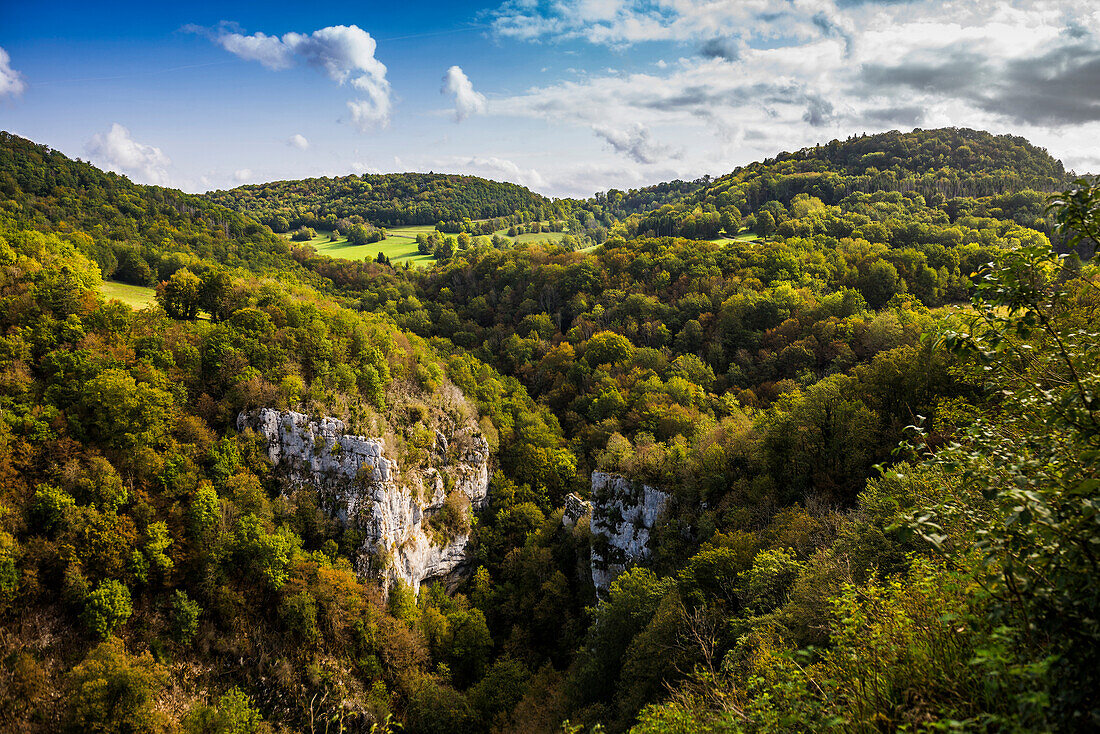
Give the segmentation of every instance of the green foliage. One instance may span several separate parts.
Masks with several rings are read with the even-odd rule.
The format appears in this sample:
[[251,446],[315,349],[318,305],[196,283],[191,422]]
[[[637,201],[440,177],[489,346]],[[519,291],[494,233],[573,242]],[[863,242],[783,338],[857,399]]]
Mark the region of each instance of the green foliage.
[[192,531],[196,535],[201,535],[207,530],[212,528],[219,519],[219,503],[218,496],[213,486],[208,481],[197,485],[192,498],[189,510],[189,519]]
[[30,510],[32,523],[39,529],[48,532],[55,528],[63,519],[66,509],[74,505],[74,499],[65,491],[57,487],[47,484],[40,484],[36,489]]
[[84,625],[95,638],[104,639],[110,636],[115,629],[129,619],[133,611],[129,589],[119,581],[109,579],[99,584],[84,600],[83,619]]
[[298,550],[299,539],[284,526],[272,532],[267,529],[263,521],[254,514],[248,514],[238,520],[234,532],[233,550],[250,576],[260,579],[267,587],[274,591],[279,590],[288,578],[288,565]]
[[308,592],[301,592],[284,598],[280,605],[279,614],[284,626],[290,631],[302,642],[308,644],[314,642],[317,638],[319,633],[317,625],[317,603]]
[[184,591],[177,589],[172,594],[168,609],[169,625],[169,632],[174,641],[181,645],[189,644],[198,630],[198,625],[202,610],[199,604],[190,598]]
[[[941,336],[945,345],[971,360],[972,367],[1000,400],[998,415],[978,417],[965,433],[965,439],[935,452],[928,460],[953,471],[961,472],[974,492],[991,501],[994,511],[985,517],[970,517],[975,545],[986,559],[999,618],[1024,636],[1033,655],[1048,651],[1067,676],[1052,691],[1058,718],[1069,728],[1100,721],[1100,712],[1093,699],[1100,642],[1100,600],[1093,579],[1096,569],[1096,538],[1100,536],[1100,385],[1100,336],[1095,327],[1098,286],[1095,276],[1067,281],[1061,260],[1040,249],[1024,248],[1006,253],[984,270],[974,298],[975,314]],[[916,515],[916,527],[932,544],[951,552],[943,527],[968,515],[971,508],[943,504]]]
[[169,316],[180,319],[194,320],[197,316],[202,297],[202,282],[200,278],[186,269],[176,271],[165,283],[158,287],[157,294],[158,302]]
[[114,368],[105,370],[82,387],[80,403],[80,424],[90,437],[114,448],[131,449],[139,445],[155,444],[162,440],[167,430],[167,421],[171,417],[174,401],[170,393],[144,382],[139,382],[126,370]]
[[[339,228],[343,232],[364,220],[384,225],[433,224],[441,220],[481,219],[509,215],[522,210],[538,209],[549,204],[548,200],[517,185],[496,182],[470,176],[404,173],[321,178],[248,186],[207,194],[207,199],[248,214],[265,223],[282,226],[282,220],[290,223],[281,230],[303,226],[327,229]],[[339,226],[347,218],[348,224]]]
[[271,730],[264,721],[260,713],[254,706],[250,697],[236,687],[218,698],[214,706],[199,706],[191,710],[183,720],[181,728],[185,734],[260,734]]
[[[722,176],[552,203],[516,187],[447,176],[348,177],[250,187],[199,197],[137,185],[9,135],[0,144],[0,595],[3,727],[106,730],[264,731],[261,709],[283,730],[371,730],[399,722],[412,731],[550,731],[565,728],[713,731],[1088,729],[1096,684],[1095,518],[1096,269],[1078,259],[1050,260],[1048,238],[1087,257],[1095,186],[1080,182],[1046,211],[1040,190],[1068,185],[1058,164],[1018,139],[943,129],[851,139],[777,157]],[[399,451],[403,478],[434,468],[450,476],[479,430],[495,463],[487,507],[475,515],[456,491],[428,521],[442,539],[468,531],[473,576],[448,596],[441,585],[392,588],[387,606],[376,580],[357,576],[365,528],[338,520],[339,497],[291,485],[238,415],[264,406],[332,416]],[[562,503],[599,467],[660,488],[672,497],[650,534],[650,560],[620,577],[603,600],[592,597],[592,529],[562,523]],[[381,237],[375,224],[427,220],[422,245],[445,259],[424,272],[322,257],[209,200],[257,213],[280,232],[302,227]],[[172,694],[158,694],[164,671],[110,641],[73,672],[72,699],[55,699],[73,651],[53,644],[80,615],[94,637],[121,631],[174,661]],[[162,307],[134,311],[98,296],[100,274],[159,288]],[[909,424],[923,424],[924,465],[895,447]],[[180,694],[231,690],[174,723]],[[943,349],[923,336],[945,318],[954,324]],[[446,453],[435,452],[434,427],[459,430]],[[963,300],[977,282],[975,310],[939,307]],[[523,244],[549,229],[563,244]],[[511,226],[519,243],[486,237]],[[740,226],[762,228],[765,247]]]
[[86,658],[68,674],[67,681],[71,691],[66,705],[65,720],[66,731],[129,734],[161,732],[167,730],[165,717],[154,709],[154,699],[166,681],[166,674],[148,652],[136,657],[127,653],[121,640],[112,637],[93,648]]

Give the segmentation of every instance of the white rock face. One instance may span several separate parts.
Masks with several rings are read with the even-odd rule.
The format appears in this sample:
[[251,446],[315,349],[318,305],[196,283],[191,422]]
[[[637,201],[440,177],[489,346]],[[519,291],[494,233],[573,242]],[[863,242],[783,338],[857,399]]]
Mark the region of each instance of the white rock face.
[[579,522],[583,522],[587,519],[590,521],[592,510],[592,504],[585,500],[575,493],[569,493],[565,499],[565,505],[562,520],[562,524],[567,528],[571,528]]
[[650,557],[650,532],[669,499],[668,494],[651,486],[635,483],[620,475],[596,471],[591,475],[591,530],[593,535],[591,569],[592,579],[598,594],[605,594],[613,581],[629,567]]
[[363,530],[366,537],[356,568],[361,573],[380,572],[387,581],[403,580],[417,591],[424,580],[439,578],[452,583],[465,565],[468,534],[459,535],[438,546],[426,525],[428,518],[442,507],[447,495],[445,475],[453,482],[453,489],[463,493],[475,510],[484,507],[488,500],[489,454],[487,441],[473,428],[459,429],[449,439],[437,430],[435,454],[437,468],[431,467],[402,474],[396,461],[385,458],[383,441],[347,433],[344,422],[328,416],[316,422],[305,414],[264,409],[238,416],[238,430],[252,429],[266,438],[269,458],[290,487],[311,486],[318,491],[321,507],[345,524],[354,524]]

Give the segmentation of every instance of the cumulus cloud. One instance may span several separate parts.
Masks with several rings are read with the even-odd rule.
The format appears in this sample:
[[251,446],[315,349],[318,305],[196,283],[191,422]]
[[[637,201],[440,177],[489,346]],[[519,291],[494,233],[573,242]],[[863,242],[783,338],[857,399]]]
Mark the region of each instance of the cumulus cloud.
[[740,56],[740,48],[736,39],[725,37],[717,37],[706,40],[700,47],[700,52],[704,57],[713,58],[721,58],[732,61],[737,60]]
[[866,66],[860,80],[866,88],[883,93],[914,92],[961,100],[983,110],[1016,122],[1037,125],[1072,125],[1100,121],[1100,45],[1078,43],[1039,51],[1036,55],[1000,61],[976,53],[970,45],[961,42],[947,49],[942,49],[935,60],[925,59],[923,54],[891,64]]
[[290,32],[280,36],[267,35],[261,32],[247,35],[231,24],[225,24],[212,31],[204,31],[221,47],[243,59],[258,62],[270,69],[277,70],[289,68],[299,62],[318,69],[339,85],[348,83],[362,94],[361,98],[347,102],[353,124],[363,130],[388,124],[392,106],[391,91],[386,66],[375,57],[376,41],[369,33],[355,25],[341,25],[322,28],[309,34]]
[[243,168],[235,171],[233,175],[234,181],[238,183],[244,183],[253,178],[253,171],[247,168]]
[[448,169],[492,179],[509,181],[536,190],[545,186],[546,182],[541,173],[536,169],[523,167],[511,160],[496,156],[451,156],[432,160],[429,165],[433,170]]
[[295,134],[286,140],[288,146],[297,148],[301,150],[305,150],[309,148],[310,144],[307,138],[300,134]]
[[652,139],[650,131],[638,122],[625,129],[618,129],[603,125],[595,125],[592,130],[609,145],[615,151],[625,155],[637,162],[643,164],[653,164],[663,159],[679,157],[679,153],[673,152],[670,148],[656,144]]
[[10,66],[10,57],[6,50],[0,47],[0,97],[11,95],[13,96],[21,94],[25,90],[26,86],[21,74]]
[[460,122],[473,114],[482,114],[486,112],[487,104],[485,96],[474,90],[472,83],[467,76],[459,66],[453,65],[448,69],[443,78],[442,94],[448,94],[454,97],[455,107],[453,116],[455,121]]
[[215,36],[215,41],[226,50],[245,60],[256,61],[270,69],[277,70],[289,68],[293,65],[293,50],[277,36],[269,36],[261,32],[250,35],[245,35],[234,32],[224,32]]
[[[606,147],[649,176],[657,161],[695,176],[701,171],[725,170],[755,158],[858,133],[921,126],[968,126],[1023,135],[1074,165],[1100,133],[1100,8],[1088,8],[1073,0],[983,0],[946,4],[923,0],[738,0],[507,0],[490,16],[496,36],[544,42],[582,41],[619,50],[643,43],[676,63],[650,65],[645,73],[588,73],[487,100],[489,114],[525,117],[594,130]],[[658,128],[663,139],[684,145],[682,159],[670,158],[647,132]],[[543,170],[548,181],[558,180],[554,168]]]
[[168,167],[172,161],[157,147],[137,142],[132,138],[129,130],[118,123],[114,123],[108,132],[94,135],[86,144],[86,151],[95,163],[107,170],[127,175],[138,183],[152,184],[165,186],[169,185]]

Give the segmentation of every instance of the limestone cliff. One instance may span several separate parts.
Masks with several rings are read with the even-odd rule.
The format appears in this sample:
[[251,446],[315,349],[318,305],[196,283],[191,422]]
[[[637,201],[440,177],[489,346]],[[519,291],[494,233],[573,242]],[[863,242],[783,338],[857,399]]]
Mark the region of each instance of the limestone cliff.
[[345,524],[352,524],[364,531],[365,541],[356,564],[359,573],[380,573],[386,581],[403,580],[415,589],[426,579],[454,580],[465,564],[469,530],[450,537],[434,529],[428,521],[450,501],[453,509],[457,500],[479,510],[488,500],[489,468],[488,443],[472,425],[455,429],[449,438],[437,429],[430,463],[403,471],[395,459],[387,458],[383,439],[348,434],[344,422],[328,416],[315,421],[309,416],[291,411],[281,412],[265,408],[238,416],[238,430],[252,429],[266,439],[268,455],[286,490],[306,486],[317,490],[322,508]]
[[[669,494],[650,486],[633,482],[623,476],[596,471],[591,476],[591,528],[592,538],[591,575],[598,594],[605,594],[613,581],[629,567],[651,557],[650,534],[669,498]],[[584,514],[583,508],[574,508],[572,512],[578,518]]]

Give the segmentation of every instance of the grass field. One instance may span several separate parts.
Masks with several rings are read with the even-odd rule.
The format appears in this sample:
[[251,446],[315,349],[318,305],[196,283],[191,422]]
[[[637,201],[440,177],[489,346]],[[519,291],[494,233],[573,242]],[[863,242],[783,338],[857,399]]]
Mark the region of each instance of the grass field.
[[[345,237],[341,237],[334,241],[330,241],[330,232],[318,230],[317,236],[307,242],[297,242],[293,244],[307,244],[313,247],[318,253],[337,258],[358,261],[375,259],[379,252],[383,252],[394,265],[401,265],[408,261],[413,267],[430,267],[435,259],[429,255],[422,255],[418,252],[416,238],[419,233],[429,234],[436,231],[433,225],[412,226],[386,228],[387,237],[379,242],[357,246],[350,245]],[[494,233],[518,243],[526,243],[547,241],[557,243],[565,234],[558,232],[529,233],[512,238],[508,237],[505,229]]]
[[435,230],[432,225],[391,228],[387,228],[387,237],[381,241],[364,245],[350,245],[346,237],[341,237],[331,242],[329,231],[318,231],[318,235],[305,243],[293,243],[311,245],[318,253],[337,258],[358,261],[375,259],[380,251],[384,253],[395,266],[409,261],[414,267],[429,267],[434,260],[431,256],[419,254],[415,239],[418,233],[429,233]]
[[746,230],[731,238],[725,235],[705,241],[713,243],[724,243],[732,241],[751,242],[759,240],[759,236],[751,231]]
[[552,232],[544,231],[541,233],[527,233],[519,235],[513,238],[508,237],[506,228],[495,233],[519,243],[546,242],[558,243],[564,237],[566,233],[562,232]]
[[100,287],[100,291],[107,300],[116,299],[137,310],[153,304],[155,300],[155,291],[151,288],[126,284],[114,281],[103,281]]

